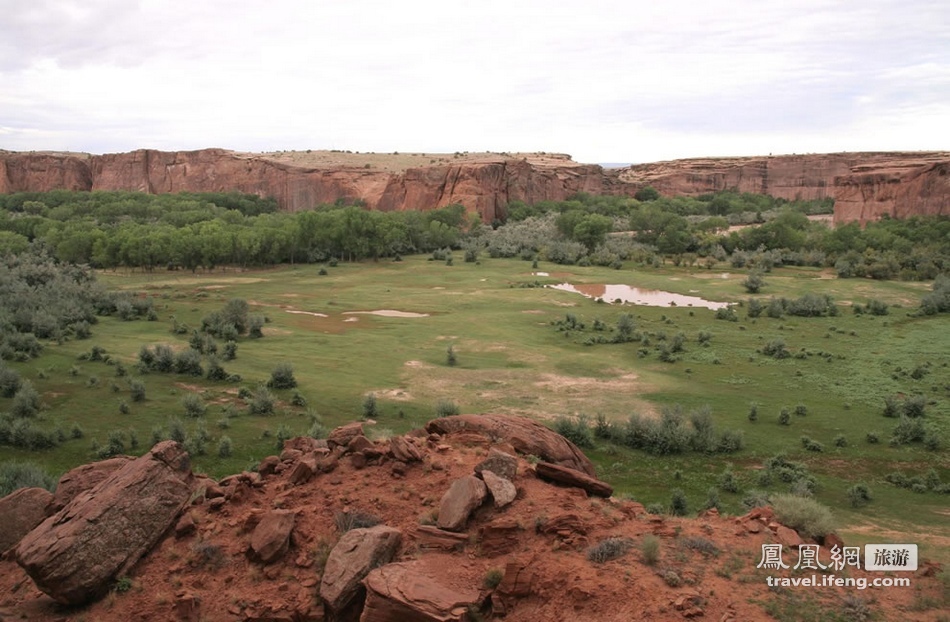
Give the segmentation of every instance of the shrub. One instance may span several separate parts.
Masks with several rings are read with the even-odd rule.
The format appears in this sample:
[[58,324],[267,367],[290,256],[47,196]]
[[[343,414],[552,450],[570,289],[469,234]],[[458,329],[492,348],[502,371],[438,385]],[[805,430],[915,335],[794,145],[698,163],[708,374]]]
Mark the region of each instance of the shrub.
[[717,309],[715,316],[716,319],[721,320],[736,322],[738,321],[738,317],[733,306],[728,306]]
[[786,408],[782,408],[779,415],[778,419],[778,423],[781,425],[786,426],[790,425],[791,421],[790,414],[789,410]]
[[610,537],[587,549],[586,555],[588,560],[595,563],[603,563],[623,556],[633,545],[633,541],[628,538],[614,537]]
[[847,494],[852,507],[857,508],[867,504],[871,501],[871,496],[870,491],[866,484],[860,483],[849,488]]
[[51,491],[55,489],[57,479],[52,476],[40,465],[30,462],[5,461],[0,463],[0,498],[5,496],[21,488],[39,487]]
[[228,340],[224,345],[222,351],[222,356],[225,361],[235,360],[238,347],[236,342],[232,340]]
[[206,378],[211,381],[223,381],[228,379],[228,374],[215,355],[208,356],[208,361],[206,374]]
[[688,512],[688,502],[685,494],[682,490],[677,488],[672,491],[670,510],[670,514],[677,516],[685,516]]
[[446,362],[447,366],[453,367],[457,365],[458,361],[457,356],[454,349],[454,347],[451,343],[447,348],[446,353]]
[[150,369],[162,373],[169,373],[173,371],[175,367],[175,356],[174,352],[170,346],[163,344],[159,344],[155,346],[153,363]]
[[70,429],[70,438],[75,439],[80,439],[84,437],[84,431],[82,427],[77,423],[73,423]]
[[20,388],[22,382],[19,373],[13,370],[0,363],[0,397],[9,398],[13,397]]
[[289,389],[297,387],[297,382],[294,376],[292,364],[285,362],[280,362],[274,369],[271,374],[271,378],[267,383],[267,387],[275,389]]
[[794,413],[797,416],[803,417],[807,415],[808,410],[805,404],[800,403],[795,406]]
[[866,442],[870,444],[875,444],[879,443],[881,433],[878,431],[870,431],[866,433]]
[[839,434],[834,438],[833,442],[836,447],[842,448],[848,446],[847,438],[843,434]]
[[822,452],[824,448],[820,442],[814,440],[807,436],[801,436],[801,442],[804,449],[811,452]]
[[133,402],[143,402],[146,398],[146,387],[143,381],[134,379],[129,382],[131,400],[132,398]]
[[248,327],[248,336],[254,339],[263,338],[263,334],[262,330],[265,320],[263,316],[257,315],[250,316]]
[[176,373],[185,375],[198,376],[202,376],[204,372],[201,365],[201,356],[199,352],[193,349],[189,348],[181,351],[175,356],[174,369]]
[[298,391],[294,391],[290,401],[291,405],[298,407],[306,407],[307,401],[305,397]]
[[257,389],[251,396],[248,402],[248,410],[251,415],[270,415],[274,413],[276,403],[276,399],[272,393],[265,386],[261,385]]
[[834,520],[830,510],[816,501],[812,499],[790,494],[778,494],[773,497],[772,505],[779,523],[794,529],[802,536],[806,538],[820,538],[834,530]]
[[731,465],[727,465],[719,477],[717,484],[720,489],[726,492],[735,493],[739,492],[739,484],[732,469]]
[[177,418],[172,418],[169,423],[168,431],[168,438],[179,443],[184,443],[187,437],[186,429],[182,421]]
[[926,403],[926,398],[922,395],[917,394],[904,399],[902,411],[905,416],[910,418],[923,417],[925,413]]
[[13,400],[10,406],[10,413],[16,418],[27,418],[35,416],[38,412],[40,407],[40,396],[29,381],[22,381],[20,387],[13,396]]
[[757,421],[758,417],[758,404],[755,402],[751,402],[750,409],[748,415],[748,419],[751,423]]
[[454,416],[460,414],[460,410],[457,404],[453,400],[447,399],[440,399],[437,403],[435,409],[435,413],[437,417],[443,417]]
[[218,456],[222,458],[226,458],[232,456],[233,446],[232,441],[229,436],[224,435],[220,437],[218,444]]
[[893,445],[901,445],[919,442],[923,440],[927,430],[923,422],[919,418],[915,419],[902,415],[899,420],[892,433],[892,437],[890,443]]
[[575,418],[565,416],[561,416],[556,419],[554,425],[554,430],[560,435],[565,437],[579,447],[586,448],[590,448],[594,446],[593,435],[585,415],[581,415]]
[[660,555],[660,542],[659,538],[651,534],[647,534],[642,538],[640,548],[642,556],[643,562],[650,566],[654,566],[659,561]]
[[362,405],[362,415],[364,419],[374,419],[378,417],[379,413],[377,401],[375,393],[370,392],[365,395]]
[[776,339],[768,342],[762,347],[762,354],[768,356],[778,359],[784,359],[790,357],[791,353],[786,348],[784,340],[780,339]]
[[198,394],[192,393],[188,393],[182,398],[181,402],[186,415],[193,418],[198,418],[205,415],[207,408],[203,400]]
[[748,293],[754,294],[759,292],[761,288],[766,284],[761,272],[757,271],[754,271],[749,274],[747,278],[741,283]]

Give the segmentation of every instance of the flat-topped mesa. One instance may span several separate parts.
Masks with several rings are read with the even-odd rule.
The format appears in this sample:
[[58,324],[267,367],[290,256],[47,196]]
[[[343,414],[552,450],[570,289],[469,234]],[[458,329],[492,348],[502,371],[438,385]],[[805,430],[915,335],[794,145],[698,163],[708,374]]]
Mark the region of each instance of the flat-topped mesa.
[[597,165],[576,163],[566,154],[532,153],[380,154],[333,151],[242,153],[221,149],[170,152],[147,150],[101,155],[54,152],[19,153],[0,151],[0,193],[54,190],[126,190],[152,193],[236,191],[275,198],[282,210],[296,212],[339,201],[356,202],[381,211],[434,209],[458,203],[487,222],[506,219],[506,206],[513,201],[533,202],[563,200],[577,193],[631,196],[648,184],[664,195],[697,195],[731,189],[791,200],[836,199],[835,223],[872,220],[886,214],[897,217],[925,214],[945,214],[950,197],[946,173],[950,152],[900,152],[813,154],[734,158],[697,158],[636,165],[620,169],[605,169]]

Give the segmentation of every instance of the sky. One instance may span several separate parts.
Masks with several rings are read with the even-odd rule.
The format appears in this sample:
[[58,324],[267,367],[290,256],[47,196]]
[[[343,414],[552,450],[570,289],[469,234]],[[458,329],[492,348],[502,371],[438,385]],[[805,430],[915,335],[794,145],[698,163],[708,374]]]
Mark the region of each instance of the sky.
[[144,148],[179,150],[219,147],[241,151],[328,149],[383,152],[534,151],[569,153],[579,162],[628,163],[695,157],[889,150],[950,150],[950,3],[945,0],[589,0],[580,3],[551,0],[272,0],[254,3],[225,0],[0,0],[0,150],[62,150],[107,153]]

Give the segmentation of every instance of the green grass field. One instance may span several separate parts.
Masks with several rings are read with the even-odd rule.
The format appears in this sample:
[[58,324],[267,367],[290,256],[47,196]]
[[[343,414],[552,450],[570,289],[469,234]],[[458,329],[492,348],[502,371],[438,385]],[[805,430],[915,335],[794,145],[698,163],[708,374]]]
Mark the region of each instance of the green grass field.
[[[673,488],[686,490],[693,510],[699,510],[722,468],[731,463],[744,489],[751,489],[762,461],[781,451],[806,464],[822,485],[816,497],[834,509],[847,541],[918,541],[925,555],[946,559],[950,546],[950,514],[946,495],[898,489],[882,479],[893,470],[919,476],[934,468],[944,482],[950,481],[948,450],[929,451],[919,443],[892,448],[887,442],[898,420],[881,416],[885,396],[925,394],[929,402],[925,419],[941,429],[945,448],[950,442],[950,316],[918,318],[911,315],[929,284],[835,279],[830,271],[785,267],[768,274],[760,298],[829,294],[840,305],[838,317],[748,319],[744,308],[738,308],[739,322],[718,320],[705,308],[621,306],[599,303],[572,293],[518,285],[539,283],[622,283],[735,303],[749,298],[740,283],[748,273],[727,268],[606,269],[541,265],[552,277],[534,276],[529,262],[495,259],[452,265],[413,256],[401,262],[342,264],[319,276],[319,265],[255,271],[104,273],[99,278],[113,288],[155,296],[159,322],[101,319],[91,339],[48,345],[41,357],[27,363],[10,363],[43,394],[42,427],[80,425],[86,434],[43,453],[0,448],[0,459],[36,460],[56,474],[92,459],[92,439],[104,444],[110,430],[135,430],[141,453],[151,442],[152,429],[180,416],[190,430],[203,424],[212,436],[207,455],[194,457],[197,468],[218,476],[250,467],[275,450],[278,427],[305,435],[316,412],[327,428],[361,417],[364,395],[374,392],[379,404],[378,433],[400,432],[426,423],[440,398],[455,400],[461,411],[521,414],[551,420],[562,415],[600,415],[621,423],[633,412],[654,415],[666,405],[711,406],[717,427],[743,430],[746,449],[731,455],[657,457],[603,442],[590,452],[602,477],[641,502],[668,502]],[[269,319],[263,339],[240,339],[237,359],[223,365],[244,379],[239,385],[170,374],[140,374],[134,368],[140,346],[162,343],[187,348],[188,335],[172,335],[173,318],[192,327],[231,298],[243,298]],[[613,327],[621,313],[633,314],[637,331],[649,336],[653,346],[681,332],[686,336],[685,350],[674,363],[661,362],[652,348],[641,358],[641,343],[583,345],[592,331],[565,333],[551,325],[571,313],[590,327],[596,318]],[[307,407],[289,406],[291,390],[276,391],[281,401],[274,417],[249,416],[236,391],[266,381],[276,363],[291,362]],[[147,385],[147,401],[133,403],[125,378],[116,378],[113,365],[77,360],[96,344]],[[848,305],[873,298],[894,305],[887,316],[853,315]],[[860,509],[851,509],[845,490],[856,482],[868,483],[874,500]],[[208,407],[203,421],[187,418],[181,401],[188,392],[199,393]],[[767,342],[782,338],[793,357],[779,360],[756,352]],[[385,317],[345,312],[385,309],[428,314],[424,317]],[[808,416],[792,416],[790,426],[777,425],[779,411],[805,404]],[[725,511],[740,513],[742,493],[719,493]],[[234,441],[234,454],[219,459],[215,441],[225,433]],[[825,445],[821,454],[802,450],[802,434]],[[456,367],[445,364],[449,344],[459,357]],[[707,348],[696,341],[700,330],[713,333]],[[748,422],[749,404],[758,402],[758,422]],[[881,443],[867,444],[868,431],[880,431]],[[838,434],[847,438],[847,447],[834,446]],[[228,404],[240,414],[226,419]],[[119,413],[124,400],[129,414]]]

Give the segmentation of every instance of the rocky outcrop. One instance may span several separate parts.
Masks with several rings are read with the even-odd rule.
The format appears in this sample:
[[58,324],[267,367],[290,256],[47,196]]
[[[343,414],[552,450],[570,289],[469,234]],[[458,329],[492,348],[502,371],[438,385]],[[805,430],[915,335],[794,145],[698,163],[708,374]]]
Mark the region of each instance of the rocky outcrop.
[[608,498],[613,494],[613,488],[607,483],[573,469],[545,462],[539,462],[536,466],[536,472],[541,478],[570,486],[580,488],[593,495]]
[[383,525],[379,525],[371,528],[355,529],[346,532],[330,553],[324,570],[320,588],[320,595],[332,619],[338,618],[343,611],[356,601],[361,601],[360,594],[363,590],[361,582],[371,570],[391,561],[401,543],[401,532],[397,529]]
[[510,443],[515,450],[522,454],[537,456],[547,461],[581,471],[593,477],[596,473],[593,464],[577,446],[562,436],[534,420],[523,417],[500,415],[460,415],[448,417],[443,417],[429,421],[426,426],[426,431],[444,434],[463,432],[475,432],[488,437],[500,439]]
[[479,600],[478,590],[469,586],[463,588],[446,585],[443,577],[430,576],[421,565],[413,562],[390,564],[373,570],[364,581],[367,591],[367,596],[361,622],[445,622],[466,620],[469,611]]
[[0,531],[0,556],[13,547],[26,535],[46,518],[46,510],[53,496],[50,492],[42,488],[22,488],[0,499],[0,523],[3,527]]
[[126,464],[93,488],[79,494],[64,508],[48,518],[22,539],[15,552],[17,560],[42,591],[63,604],[81,604],[103,593],[115,577],[126,572],[147,552],[173,524],[192,493],[192,477],[188,455],[178,443],[164,440],[143,456]]
[[474,468],[476,474],[482,473],[482,471],[487,470],[502,478],[513,480],[517,475],[517,458],[496,448],[491,448],[487,457]]
[[439,528],[451,531],[458,531],[464,528],[470,514],[483,503],[487,495],[486,484],[474,476],[469,475],[455,480],[441,499],[437,524]]

